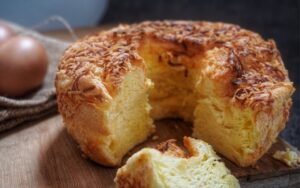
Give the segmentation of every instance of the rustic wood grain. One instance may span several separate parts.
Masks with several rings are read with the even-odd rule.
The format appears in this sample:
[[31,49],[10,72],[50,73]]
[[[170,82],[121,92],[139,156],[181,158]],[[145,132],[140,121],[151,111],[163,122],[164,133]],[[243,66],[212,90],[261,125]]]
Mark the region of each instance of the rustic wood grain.
[[[87,187],[91,188],[96,187],[105,188],[114,187],[113,179],[116,172],[116,168],[112,168],[104,167],[84,158],[77,145],[64,129],[60,115],[54,115],[38,122],[34,122],[0,134],[0,187],[6,188],[9,187]],[[279,161],[274,160],[270,155],[277,149],[284,149],[285,146],[283,142],[279,141],[274,146],[267,155],[260,160],[255,168],[240,168],[228,161],[224,161],[234,174],[240,178],[243,187],[274,187],[285,186],[299,183],[300,179],[299,172],[299,168],[291,169]],[[152,147],[161,142],[171,138],[177,138],[180,144],[183,135],[191,135],[190,125],[179,120],[162,120],[156,122],[158,139],[152,136],[147,141],[133,149],[130,154],[143,147]]]

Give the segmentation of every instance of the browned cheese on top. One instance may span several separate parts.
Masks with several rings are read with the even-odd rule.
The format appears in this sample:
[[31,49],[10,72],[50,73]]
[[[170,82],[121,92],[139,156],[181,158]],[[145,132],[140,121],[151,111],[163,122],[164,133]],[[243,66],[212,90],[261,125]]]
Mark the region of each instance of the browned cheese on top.
[[[221,23],[182,21],[147,21],[139,24],[127,25],[121,25],[108,31],[103,32],[81,39],[69,47],[62,58],[59,67],[58,75],[63,74],[73,81],[70,86],[65,88],[67,93],[78,93],[86,97],[102,100],[108,97],[104,95],[103,88],[110,96],[114,96],[115,92],[119,87],[124,75],[134,66],[145,68],[145,62],[139,54],[138,50],[145,37],[151,37],[158,40],[175,43],[186,49],[186,53],[204,53],[209,50],[216,48],[222,48],[227,50],[228,56],[225,66],[230,69],[231,79],[230,87],[234,88],[229,97],[239,103],[255,108],[256,105],[263,106],[273,102],[270,90],[290,82],[279,52],[273,40],[264,40],[259,34],[243,29],[236,25]],[[96,77],[100,83],[92,80]]]

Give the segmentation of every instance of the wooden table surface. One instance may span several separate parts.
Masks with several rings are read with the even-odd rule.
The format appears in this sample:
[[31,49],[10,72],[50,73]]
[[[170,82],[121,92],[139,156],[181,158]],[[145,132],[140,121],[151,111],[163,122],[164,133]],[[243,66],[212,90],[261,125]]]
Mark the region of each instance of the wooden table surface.
[[[77,145],[65,130],[60,115],[56,114],[52,115],[37,121],[26,123],[18,127],[0,134],[0,187],[6,188],[15,187],[99,187],[114,187],[113,179],[117,169],[104,167],[84,158]],[[300,168],[291,169],[280,162],[272,159],[271,155],[277,148],[282,149],[286,147],[283,142],[278,142],[268,154],[259,162],[255,168],[239,168],[230,162],[225,160],[226,164],[236,176],[240,177],[243,187],[275,187],[292,185],[300,181]],[[164,120],[156,122],[158,129],[157,133],[159,140],[148,139],[146,143],[140,145],[134,149],[131,153],[145,146],[153,146],[162,141],[175,136],[180,140],[183,135],[190,135],[190,127],[178,120]],[[52,31],[43,34],[50,36],[71,41],[72,39],[66,31]],[[96,32],[109,27],[89,28],[84,28],[75,30],[77,35],[80,37],[87,34]]]

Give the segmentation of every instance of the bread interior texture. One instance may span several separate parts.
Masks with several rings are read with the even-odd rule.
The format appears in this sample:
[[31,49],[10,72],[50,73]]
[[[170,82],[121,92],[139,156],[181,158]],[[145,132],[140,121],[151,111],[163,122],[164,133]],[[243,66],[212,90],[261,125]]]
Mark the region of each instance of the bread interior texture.
[[184,54],[180,55],[174,52],[174,48],[179,51],[178,46],[168,43],[151,42],[151,38],[150,40],[145,42],[141,49],[140,54],[145,61],[147,66],[146,73],[147,78],[151,80],[151,86],[149,89],[149,101],[152,108],[151,115],[154,119],[170,118],[181,118],[187,121],[193,121],[193,113],[196,103],[195,82],[196,80],[194,76],[195,69],[186,68],[185,62],[187,64],[193,61]]
[[[241,166],[248,166],[252,164],[270,147],[277,134],[277,129],[281,129],[280,123],[284,122],[282,114],[278,116],[276,122],[272,122],[266,114],[263,119],[256,118],[257,114],[251,108],[241,108],[232,105],[229,98],[217,92],[219,88],[230,85],[219,81],[222,80],[213,74],[215,70],[222,71],[222,62],[227,60],[218,59],[219,54],[226,53],[220,49],[213,49],[208,51],[204,54],[196,55],[187,54],[182,46],[156,41],[154,42],[150,40],[145,42],[140,51],[140,54],[146,62],[147,67],[146,72],[147,78],[151,80],[152,85],[149,89],[149,103],[152,108],[151,113],[151,117],[155,119],[168,118],[180,118],[193,123],[193,137],[199,138],[204,140],[211,144],[219,152],[228,158]],[[262,127],[267,127],[274,123],[274,128],[261,130]],[[285,106],[281,104],[281,110]]]
[[155,128],[152,119],[149,115],[150,107],[148,103],[148,98],[147,89],[144,82],[145,78],[144,74],[142,69],[136,68],[126,75],[123,82],[119,93],[111,104],[107,114],[108,114],[108,121],[110,125],[111,133],[112,133],[111,138],[112,141],[109,146],[110,149],[113,153],[113,157],[118,161],[134,146],[139,143],[145,140],[150,134],[154,132]]
[[[149,101],[152,108],[151,115],[154,119],[159,119],[168,117],[181,118],[186,121],[193,122],[193,136],[204,140],[211,144],[219,151],[225,152],[232,160],[235,155],[243,155],[244,151],[241,146],[250,152],[253,147],[250,140],[253,139],[255,132],[248,129],[253,129],[253,120],[251,118],[251,111],[237,112],[226,105],[221,98],[214,93],[215,87],[209,77],[205,77],[206,71],[204,67],[206,63],[203,57],[196,57],[198,56],[189,57],[184,53],[173,54],[175,50],[180,52],[180,47],[173,46],[169,44],[154,42],[147,42],[141,52],[141,54],[147,65],[147,70],[146,74],[153,84],[149,91]],[[195,66],[202,66],[203,70],[196,72]],[[214,63],[214,60],[209,61]]]
[[[131,157],[128,160],[124,166],[118,170],[115,180],[118,188],[135,187],[149,187],[158,188],[162,187],[167,188],[178,188],[185,187],[196,188],[200,187],[211,188],[223,187],[234,188],[240,187],[238,181],[230,172],[223,163],[219,161],[219,157],[215,153],[210,145],[202,141],[185,137],[183,142],[189,155],[181,156],[178,153],[184,153],[180,148],[169,150],[168,149],[163,153],[155,149],[149,148],[145,148],[136,153]],[[174,154],[175,151],[177,155]]]
[[229,187],[239,187],[237,181],[230,173],[223,163],[218,161],[218,158],[210,146],[205,144],[198,144],[193,145],[195,151],[199,152],[199,154],[195,156],[188,158],[172,157],[162,155],[158,152],[153,152],[152,156],[152,163],[155,175],[160,179],[162,186],[160,187],[189,187],[193,188],[202,187]]

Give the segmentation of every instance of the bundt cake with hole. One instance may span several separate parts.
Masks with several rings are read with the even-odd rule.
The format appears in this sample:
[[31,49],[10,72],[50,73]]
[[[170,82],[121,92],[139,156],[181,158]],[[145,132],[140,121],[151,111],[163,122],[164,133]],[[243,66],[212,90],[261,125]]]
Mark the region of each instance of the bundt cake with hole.
[[122,168],[118,169],[115,181],[118,188],[143,188],[181,188],[185,187],[192,188],[236,188],[240,187],[238,181],[225,166],[224,163],[220,162],[218,157],[213,150],[211,146],[201,140],[197,140],[189,137],[184,137],[184,145],[189,154],[187,154],[179,147],[175,144],[175,140],[170,140],[159,145],[158,149],[145,148],[139,151],[129,158],[125,165]]
[[78,142],[83,152],[93,160],[103,165],[112,166],[119,165],[123,156],[132,148],[143,141],[156,130],[152,120],[170,117],[179,118],[193,123],[193,137],[202,139],[212,145],[215,150],[240,166],[248,166],[254,164],[270,147],[288,120],[291,98],[294,88],[289,78],[278,50],[273,40],[264,40],[259,34],[243,29],[236,25],[221,23],[185,21],[148,21],[137,24],[124,25],[86,37],[74,43],[65,52],[58,67],[56,78],[56,86],[58,106],[68,131]]

